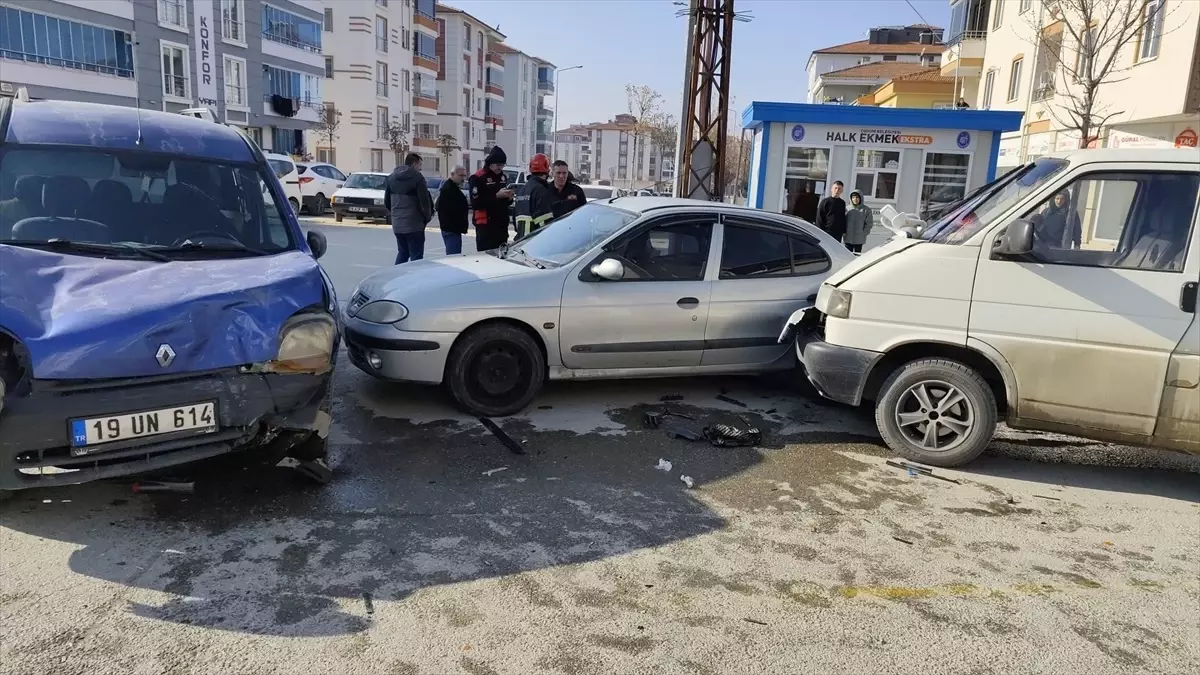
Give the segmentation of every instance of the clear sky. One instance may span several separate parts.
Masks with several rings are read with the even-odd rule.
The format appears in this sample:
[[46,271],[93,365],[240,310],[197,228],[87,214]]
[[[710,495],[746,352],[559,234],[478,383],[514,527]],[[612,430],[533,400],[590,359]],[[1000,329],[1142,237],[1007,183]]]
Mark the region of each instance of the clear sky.
[[[517,49],[548,60],[560,68],[583,64],[583,68],[561,74],[558,126],[605,120],[627,111],[626,84],[648,85],[663,94],[664,108],[679,117],[686,43],[686,19],[674,16],[679,7],[670,0],[445,0],[445,4],[467,11],[507,35],[505,42]],[[736,11],[752,15],[753,21],[734,25],[731,88],[738,114],[753,100],[802,101],[806,95],[805,69],[809,55],[815,49],[866,38],[871,26],[928,23],[946,28],[949,17],[949,0],[898,0],[736,0]]]

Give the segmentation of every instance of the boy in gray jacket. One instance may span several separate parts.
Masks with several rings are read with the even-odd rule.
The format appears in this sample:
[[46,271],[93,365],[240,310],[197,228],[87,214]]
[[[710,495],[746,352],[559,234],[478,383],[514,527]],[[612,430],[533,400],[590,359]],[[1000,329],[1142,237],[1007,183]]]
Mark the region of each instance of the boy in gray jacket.
[[862,193],[856,190],[850,193],[850,204],[846,211],[846,230],[843,241],[850,252],[861,253],[864,244],[873,227],[873,214],[872,209],[863,203]]

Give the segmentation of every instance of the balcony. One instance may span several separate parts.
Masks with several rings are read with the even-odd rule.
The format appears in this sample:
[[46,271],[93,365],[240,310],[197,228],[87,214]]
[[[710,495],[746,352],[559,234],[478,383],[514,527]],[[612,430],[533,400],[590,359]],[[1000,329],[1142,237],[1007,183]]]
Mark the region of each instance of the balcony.
[[429,71],[424,73],[436,77],[439,70],[439,58],[435,55],[423,54],[414,52],[413,57],[413,64],[415,68],[424,69],[422,72]]
[[[281,94],[283,100],[277,102],[274,98],[275,94],[267,93],[263,97],[263,114],[268,117],[289,117],[301,121],[313,123],[319,122],[323,105],[321,100],[317,98],[294,98]],[[291,106],[290,112],[286,107]]]
[[418,4],[413,13],[413,24],[414,28],[436,39],[438,36],[438,26],[435,17],[431,14],[427,14],[425,10]]
[[965,31],[959,35],[955,42],[947,47],[941,56],[940,73],[947,77],[978,77],[982,74],[986,41],[986,33],[981,31]]
[[540,118],[553,119],[554,115],[554,109],[544,106],[539,106],[536,110],[536,116]]
[[491,65],[501,68],[503,68],[505,64],[504,57],[498,53],[489,51],[485,57],[486,62]]
[[435,149],[438,147],[437,139],[436,135],[423,135],[419,134],[412,137],[412,146],[417,147]]
[[494,82],[487,82],[485,85],[485,94],[490,97],[500,99],[502,100],[504,95],[504,90],[500,85]]
[[535,131],[535,141],[541,141],[550,142],[550,133],[544,130],[540,129]]
[[484,122],[488,125],[502,128],[504,126],[503,119],[498,113],[485,113]]
[[421,112],[436,113],[440,102],[440,95],[436,92],[429,92],[413,91],[413,106],[417,113]]
[[554,93],[555,89],[554,82],[551,80],[538,78],[536,85],[538,91],[544,93]]

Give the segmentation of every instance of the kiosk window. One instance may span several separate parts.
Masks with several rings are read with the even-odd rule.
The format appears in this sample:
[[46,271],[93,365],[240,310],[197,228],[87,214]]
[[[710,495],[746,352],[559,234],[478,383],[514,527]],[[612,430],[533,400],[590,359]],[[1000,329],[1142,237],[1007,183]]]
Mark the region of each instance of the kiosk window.
[[926,154],[921,193],[921,205],[923,211],[938,208],[962,199],[966,193],[970,155],[961,153],[935,153],[931,152]]
[[854,188],[862,193],[865,198],[888,201],[895,200],[900,166],[900,151],[858,150],[856,154],[856,165],[854,177]]
[[786,160],[782,210],[811,222],[815,220],[817,203],[826,190],[830,155],[830,149],[824,148],[788,147]]

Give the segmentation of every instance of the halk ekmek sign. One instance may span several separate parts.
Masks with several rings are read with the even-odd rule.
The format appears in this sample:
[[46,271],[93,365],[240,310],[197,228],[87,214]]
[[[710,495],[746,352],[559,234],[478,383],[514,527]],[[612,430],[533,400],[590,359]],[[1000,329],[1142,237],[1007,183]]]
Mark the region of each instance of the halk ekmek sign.
[[858,131],[830,131],[826,133],[826,142],[857,143],[883,145],[929,145],[933,143],[933,136],[905,134],[896,130],[886,130],[865,129]]

